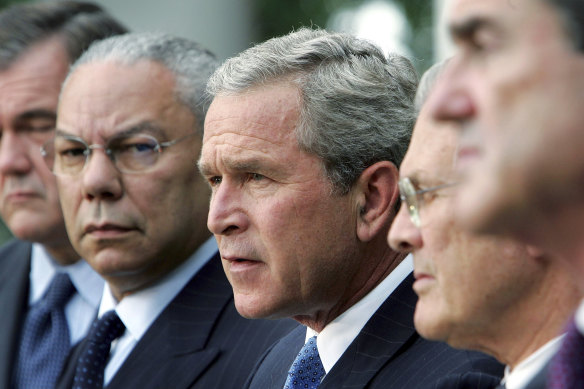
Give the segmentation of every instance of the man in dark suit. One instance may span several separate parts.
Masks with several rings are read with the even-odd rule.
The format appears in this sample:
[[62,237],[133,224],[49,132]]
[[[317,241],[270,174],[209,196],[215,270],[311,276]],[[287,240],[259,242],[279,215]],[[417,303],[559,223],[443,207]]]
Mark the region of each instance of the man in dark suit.
[[250,388],[319,387],[429,388],[439,385],[451,388],[463,384],[483,382],[484,387],[495,386],[501,366],[484,355],[454,350],[446,345],[422,340],[413,327],[413,308],[417,299],[412,291],[411,260],[387,247],[386,236],[398,202],[398,170],[410,137],[414,119],[413,104],[417,78],[409,60],[395,54],[387,58],[375,45],[345,34],[331,34],[321,30],[305,29],[262,43],[227,61],[210,79],[207,89],[214,97],[207,116],[199,167],[212,189],[208,225],[218,242],[224,268],[232,285],[238,312],[249,318],[291,317],[305,325],[277,343],[263,358],[250,378]]
[[437,122],[429,115],[428,106],[422,104],[444,64],[439,64],[425,74],[420,84],[416,101],[421,107],[408,151],[400,168],[400,189],[403,202],[390,230],[388,240],[394,249],[413,254],[416,279],[414,289],[419,297],[414,318],[416,329],[428,339],[445,341],[454,347],[483,351],[507,365],[504,379],[505,389],[524,389],[531,379],[542,371],[560,344],[560,333],[582,296],[575,281],[561,262],[533,247],[510,239],[472,234],[455,223],[455,200],[459,187],[452,162],[459,142],[459,134],[453,126]]
[[[53,3],[18,5],[5,10],[0,15],[0,128],[2,134],[0,144],[0,214],[16,239],[0,248],[0,311],[5,316],[0,325],[0,388],[53,387],[71,347],[84,337],[96,313],[104,282],[74,251],[67,237],[54,177],[45,165],[39,152],[39,147],[54,134],[57,102],[61,84],[69,66],[92,41],[125,32],[125,28],[99,7],[88,3],[59,2]],[[50,318],[40,313],[53,291],[62,288],[68,289],[70,294],[53,307],[52,312],[61,319]],[[33,326],[38,319],[41,325]],[[58,331],[48,330],[58,327]]]
[[209,189],[193,164],[199,153],[206,110],[205,83],[217,66],[213,54],[190,41],[161,34],[130,34],[105,40],[91,47],[73,66],[64,84],[59,104],[56,136],[42,147],[45,160],[56,176],[67,230],[74,247],[106,281],[97,321],[62,378],[61,386],[122,388],[135,387],[160,388],[240,388],[254,362],[271,343],[292,328],[295,322],[249,321],[236,313],[229,284],[221,270],[216,243],[205,226],[208,205]]

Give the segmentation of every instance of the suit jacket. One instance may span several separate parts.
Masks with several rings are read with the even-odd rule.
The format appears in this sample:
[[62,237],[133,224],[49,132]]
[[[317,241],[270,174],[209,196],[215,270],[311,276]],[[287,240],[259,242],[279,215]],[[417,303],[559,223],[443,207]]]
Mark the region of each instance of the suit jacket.
[[12,376],[13,364],[16,359],[21,330],[26,314],[28,306],[29,280],[32,247],[31,243],[14,239],[0,248],[0,311],[4,318],[0,323],[0,388],[9,388]]
[[[504,367],[492,358],[480,353],[453,349],[443,343],[424,340],[414,329],[413,318],[417,297],[412,289],[413,276],[409,275],[386,300],[371,318],[345,352],[324,378],[318,389],[365,388],[393,389],[438,388],[495,388],[501,378]],[[245,387],[256,389],[283,389],[288,370],[305,341],[306,329],[302,327],[295,330],[274,345],[262,358],[256,366]]]
[[[240,389],[256,361],[272,343],[299,325],[294,320],[282,320],[278,321],[245,319],[238,314],[234,306],[232,289],[224,273],[219,255],[217,253],[187,284],[163,311],[136,345],[107,387],[111,389],[120,388],[158,388]],[[57,388],[71,388],[77,359],[86,344],[82,344],[71,357]]]

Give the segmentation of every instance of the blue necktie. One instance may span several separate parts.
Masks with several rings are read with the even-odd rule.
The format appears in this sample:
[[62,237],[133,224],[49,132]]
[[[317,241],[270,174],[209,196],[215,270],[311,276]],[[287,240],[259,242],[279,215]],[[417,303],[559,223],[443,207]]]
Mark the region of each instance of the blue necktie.
[[68,326],[64,311],[64,307],[75,290],[68,275],[64,273],[58,273],[54,277],[52,282],[42,299],[31,307],[26,317],[23,329],[14,376],[14,387],[19,388],[47,388],[54,387],[70,350],[70,339]]
[[284,389],[316,389],[320,384],[321,380],[325,373],[318,351],[316,341],[316,336],[312,336],[305,344],[301,350],[290,368]]
[[584,338],[576,326],[573,319],[568,325],[566,334],[559,350],[551,361],[550,368],[548,372],[548,388],[553,389],[579,389],[584,388]]
[[104,378],[104,371],[107,363],[112,341],[121,336],[125,330],[125,327],[114,310],[106,312],[99,320],[95,320],[87,337],[87,346],[78,360],[73,385],[73,389],[92,389],[103,388]]

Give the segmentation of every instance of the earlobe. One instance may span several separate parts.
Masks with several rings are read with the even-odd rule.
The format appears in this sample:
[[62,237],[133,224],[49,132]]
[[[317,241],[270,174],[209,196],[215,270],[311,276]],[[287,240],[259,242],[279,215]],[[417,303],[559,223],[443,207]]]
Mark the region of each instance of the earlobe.
[[396,202],[399,196],[398,181],[399,175],[398,170],[395,165],[388,161],[380,161],[364,170],[354,188],[359,191],[357,198],[361,202],[357,208],[359,213],[357,219],[357,234],[360,240],[364,242],[370,241],[381,233],[385,235],[391,223],[391,219]]

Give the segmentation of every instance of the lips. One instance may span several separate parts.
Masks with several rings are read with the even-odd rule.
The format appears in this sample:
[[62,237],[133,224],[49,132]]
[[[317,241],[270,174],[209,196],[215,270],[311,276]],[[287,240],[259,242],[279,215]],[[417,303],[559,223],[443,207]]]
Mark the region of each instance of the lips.
[[87,225],[84,229],[84,234],[89,235],[103,237],[114,237],[118,235],[124,234],[130,231],[134,230],[134,228],[129,227],[112,223],[101,223],[99,224],[91,224]]

